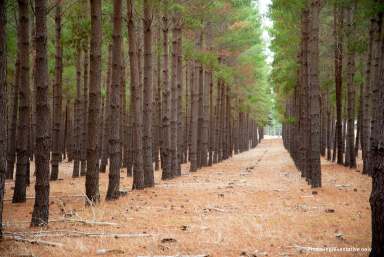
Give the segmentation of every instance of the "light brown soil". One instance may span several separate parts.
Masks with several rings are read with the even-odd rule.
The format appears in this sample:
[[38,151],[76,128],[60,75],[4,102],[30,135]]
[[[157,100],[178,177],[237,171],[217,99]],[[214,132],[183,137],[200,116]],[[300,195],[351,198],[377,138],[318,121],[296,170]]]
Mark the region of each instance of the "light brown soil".
[[[63,243],[64,247],[52,247],[5,240],[0,243],[0,256],[18,256],[28,254],[41,257],[46,256],[95,256],[97,249],[120,249],[123,253],[112,253],[105,256],[173,255],[182,254],[206,254],[217,257],[239,257],[242,252],[255,253],[259,256],[344,256],[368,256],[368,253],[315,253],[302,250],[296,246],[311,247],[352,247],[365,248],[370,246],[370,219],[369,196],[372,180],[358,172],[322,160],[323,180],[323,188],[313,191],[301,177],[279,139],[265,140],[256,149],[236,156],[225,162],[201,170],[196,173],[188,174],[188,166],[183,166],[184,175],[180,178],[165,182],[160,180],[160,173],[156,174],[156,188],[140,191],[129,191],[128,195],[114,202],[104,201],[108,176],[102,173],[100,181],[101,203],[94,208],[86,207],[82,197],[73,198],[57,197],[51,199],[50,220],[57,220],[63,217],[63,211],[75,213],[84,219],[118,223],[120,226],[102,226],[54,222],[50,223],[46,230],[63,229],[85,231],[99,231],[119,233],[148,233],[151,237],[123,238],[52,237],[40,239]],[[34,231],[29,226],[34,199],[30,199],[24,204],[13,204],[9,201],[5,202],[4,221],[7,225],[5,231]],[[78,195],[84,193],[84,178],[71,179],[72,164],[64,162],[61,166],[61,176],[63,180],[51,183],[51,196]],[[131,180],[123,171],[121,182],[122,188],[131,188]],[[13,182],[6,182],[6,199],[11,199]],[[162,243],[163,238],[174,238],[176,242]],[[27,196],[33,196],[33,183],[28,189]],[[335,213],[328,213],[326,209],[334,209]],[[253,165],[253,170],[246,170]]]

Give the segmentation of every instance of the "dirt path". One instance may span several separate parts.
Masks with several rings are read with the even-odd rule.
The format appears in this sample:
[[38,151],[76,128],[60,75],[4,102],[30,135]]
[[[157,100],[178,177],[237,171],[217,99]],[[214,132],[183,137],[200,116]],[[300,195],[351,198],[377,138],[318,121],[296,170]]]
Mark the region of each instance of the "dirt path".
[[[236,156],[228,161],[201,170],[193,174],[187,174],[188,166],[182,167],[185,175],[180,178],[167,182],[161,182],[157,173],[157,184],[155,188],[139,192],[129,192],[127,196],[115,202],[103,202],[94,208],[84,207],[84,199],[80,197],[74,198],[56,197],[51,200],[50,220],[57,220],[63,217],[63,213],[76,213],[76,218],[117,223],[118,226],[91,225],[63,222],[51,222],[47,230],[76,230],[93,232],[134,233],[147,233],[148,237],[117,238],[95,237],[52,237],[43,239],[62,243],[63,247],[50,247],[6,240],[0,244],[0,256],[15,256],[25,254],[33,254],[40,257],[47,256],[95,256],[97,249],[108,249],[119,250],[105,256],[175,255],[180,254],[206,254],[217,257],[236,257],[244,253],[250,254],[245,256],[345,256],[368,256],[368,253],[334,253],[330,254],[308,252],[295,246],[318,247],[349,247],[364,248],[370,246],[370,212],[369,205],[370,179],[357,172],[323,161],[323,187],[315,192],[303,181],[284,148],[280,140],[265,140],[256,149]],[[24,221],[29,222],[33,205],[32,199],[25,204],[12,204],[6,201],[4,221],[8,224],[6,231],[32,231]],[[52,183],[51,192],[52,196],[79,195],[84,191],[84,178],[74,180],[70,178],[72,166],[64,163],[64,180]],[[104,198],[107,184],[107,176],[102,173],[100,190]],[[130,188],[131,180],[122,173],[122,187]],[[6,199],[11,198],[13,183],[8,182]],[[33,196],[33,185],[28,190],[28,195]]]

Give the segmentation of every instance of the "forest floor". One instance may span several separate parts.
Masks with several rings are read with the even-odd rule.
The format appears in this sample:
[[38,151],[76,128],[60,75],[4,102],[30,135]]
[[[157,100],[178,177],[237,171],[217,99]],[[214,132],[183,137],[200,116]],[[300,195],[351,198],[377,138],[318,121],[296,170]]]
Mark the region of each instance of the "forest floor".
[[[183,176],[170,181],[161,181],[159,172],[156,173],[156,187],[142,191],[129,191],[127,195],[116,201],[108,202],[104,201],[108,176],[102,173],[100,179],[101,203],[94,207],[86,207],[82,195],[84,191],[84,178],[71,179],[72,164],[64,162],[61,166],[61,180],[51,183],[50,222],[48,228],[34,229],[28,228],[33,206],[33,199],[28,199],[26,203],[16,204],[6,201],[4,211],[5,232],[39,232],[33,238],[61,243],[55,247],[6,239],[0,243],[0,256],[35,256],[39,257],[52,256],[56,257],[73,256],[98,256],[109,250],[105,256],[131,256],[204,255],[212,257],[265,256],[279,257],[298,256],[368,256],[368,253],[359,252],[316,253],[305,247],[346,247],[365,248],[370,247],[370,217],[369,196],[371,188],[371,179],[356,171],[322,160],[323,180],[323,188],[312,190],[301,177],[288,154],[283,148],[281,139],[270,139],[262,142],[257,148],[210,167],[204,168],[193,174],[188,173],[188,165],[183,166]],[[127,237],[111,236],[80,236],[72,231],[96,233],[116,234],[125,233]],[[122,172],[121,187],[130,189],[132,180]],[[11,199],[13,182],[6,181],[6,199]],[[56,236],[44,237],[45,230],[56,231]],[[84,220],[90,221],[109,222],[111,224],[87,224]],[[34,178],[32,184],[28,189],[27,196],[33,196]],[[64,236],[71,231],[72,236]],[[63,220],[64,215],[69,218]]]

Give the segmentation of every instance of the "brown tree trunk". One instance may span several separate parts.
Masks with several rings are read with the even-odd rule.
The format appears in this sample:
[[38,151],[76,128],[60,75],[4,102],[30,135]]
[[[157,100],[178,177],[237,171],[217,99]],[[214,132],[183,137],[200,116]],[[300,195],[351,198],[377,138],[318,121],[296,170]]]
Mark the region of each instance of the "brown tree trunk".
[[32,215],[31,226],[37,226],[48,224],[49,208],[49,141],[49,117],[48,94],[48,72],[47,49],[47,0],[35,0],[36,30],[36,73],[35,77],[36,101],[36,172],[35,195],[35,202]]
[[[81,177],[86,175],[87,158],[86,154],[87,150],[87,144],[88,110],[88,82],[89,68],[88,70],[89,58],[88,45],[87,43],[85,47],[84,45],[84,55],[83,62],[84,60],[83,66],[84,64],[83,77],[83,87],[82,104],[82,108],[81,117],[82,115],[81,124],[81,133],[80,166],[80,173]],[[85,41],[88,42],[88,39]]]
[[320,94],[319,71],[319,22],[320,4],[320,0],[312,0],[311,4],[311,8],[310,15],[312,21],[311,23],[309,47],[310,48],[309,63],[309,70],[310,104],[310,127],[311,133],[310,140],[311,144],[310,155],[311,177],[311,183],[312,187],[321,187],[321,177],[320,154],[320,130],[319,132],[320,124]]
[[362,146],[363,170],[362,173],[364,174],[368,174],[368,167],[369,145],[370,133],[371,127],[370,129],[371,114],[370,109],[371,111],[371,70],[372,62],[373,44],[373,40],[374,24],[372,19],[370,25],[369,33],[369,37],[366,66],[364,86],[363,93],[364,94],[363,98],[362,113],[363,111],[362,130],[361,144]]
[[119,186],[120,186],[121,148],[120,126],[119,122],[120,118],[120,95],[121,63],[121,49],[122,45],[121,24],[122,0],[114,0],[113,5],[113,19],[112,50],[112,79],[110,95],[110,103],[111,121],[115,123],[111,126],[110,143],[111,148],[110,151],[110,159],[109,180],[106,198],[108,200],[118,199],[120,195],[120,191]]
[[350,168],[356,168],[356,160],[354,140],[355,130],[355,86],[354,82],[355,68],[355,53],[352,47],[352,42],[351,42],[354,38],[354,32],[355,28],[354,21],[355,23],[354,14],[356,6],[356,1],[352,6],[348,8],[347,19],[347,28],[348,46],[349,44],[347,55],[347,86],[348,94],[347,103],[348,107],[347,112],[347,145],[346,150],[348,154],[346,154],[346,162]]
[[25,202],[26,198],[26,189],[29,172],[29,133],[30,123],[29,125],[30,117],[30,106],[29,61],[29,24],[28,0],[18,0],[19,10],[19,24],[20,28],[18,40],[20,40],[20,69],[19,100],[17,130],[17,143],[16,150],[17,154],[16,169],[16,178],[13,199],[13,203],[21,202]]
[[177,43],[178,39],[177,26],[178,19],[174,16],[172,19],[173,26],[172,33],[172,55],[171,64],[172,68],[171,79],[171,114],[170,118],[171,133],[170,137],[171,149],[170,147],[171,169],[172,175],[174,178],[177,174],[177,165],[178,161],[177,154],[177,140],[178,142],[177,135],[177,101],[178,97],[177,92]]
[[144,103],[143,116],[143,153],[144,175],[144,183],[145,187],[154,187],[154,175],[152,153],[152,109],[153,93],[152,78],[153,74],[152,67],[152,8],[150,0],[144,0],[143,11],[144,15],[143,22],[144,48],[144,92],[143,99]]
[[198,124],[199,102],[199,79],[198,81],[199,66],[198,64],[193,62],[192,64],[193,74],[193,79],[191,79],[191,92],[191,147],[189,157],[191,165],[190,166],[190,171],[193,172],[197,171],[198,167],[197,150],[198,152]]
[[51,172],[51,180],[57,180],[59,172],[59,162],[61,161],[60,136],[61,121],[62,105],[62,55],[61,32],[61,3],[59,0],[56,7],[55,21],[56,29],[55,48],[56,46],[55,61],[55,75],[53,105],[53,119],[52,144],[52,149]]
[[[372,191],[370,196],[371,214],[371,226],[372,232],[371,249],[370,257],[375,257],[384,256],[384,164],[384,153],[383,149],[384,143],[384,75],[384,40],[382,36],[384,27],[383,22],[383,13],[381,9],[374,19],[376,30],[373,45],[376,48],[373,61],[379,66],[373,69],[371,84],[373,89],[372,94],[372,132],[371,134],[368,173],[372,175]],[[381,5],[384,1],[380,1]]]
[[2,222],[3,204],[4,194],[5,180],[7,160],[7,153],[6,149],[7,141],[7,85],[6,80],[7,70],[6,72],[7,64],[6,34],[6,11],[5,0],[0,0],[0,239],[3,235],[2,230]]
[[[183,110],[182,105],[183,83],[183,75],[182,40],[182,22],[180,17],[177,17],[178,20],[176,28],[177,36],[177,46],[176,50],[177,66],[176,74],[177,84],[177,158],[176,175],[181,177],[181,166],[183,154],[182,150],[183,146]],[[178,16],[181,14],[177,14]]]
[[108,162],[108,158],[110,146],[109,142],[111,122],[110,113],[110,94],[111,80],[112,58],[112,45],[109,45],[108,52],[109,56],[108,57],[107,72],[107,76],[105,88],[106,88],[106,93],[104,103],[104,112],[103,117],[104,115],[103,126],[103,134],[101,154],[100,172],[105,173],[106,171],[106,167]]
[[89,98],[88,120],[87,133],[87,168],[85,185],[87,198],[96,203],[100,199],[99,188],[98,153],[97,155],[98,147],[98,128],[101,120],[99,116],[100,110],[100,92],[101,70],[101,34],[102,30],[101,23],[101,0],[91,0],[91,30],[90,53],[90,75]]
[[162,83],[162,141],[161,152],[162,168],[163,170],[162,175],[162,179],[165,180],[173,178],[173,174],[171,168],[171,157],[170,153],[171,141],[170,137],[171,135],[170,123],[171,107],[171,90],[169,80],[169,72],[168,68],[169,64],[169,46],[168,42],[169,22],[168,18],[166,14],[162,17],[163,51],[163,67],[162,74],[163,72]]
[[[10,128],[8,135],[7,159],[7,166],[6,179],[13,179],[14,170],[16,157],[16,131],[17,127],[18,107],[19,90],[20,70],[20,54],[18,50],[15,65],[15,72],[13,92],[12,112]],[[20,47],[17,48],[20,49]]]
[[72,176],[73,178],[81,176],[80,175],[80,158],[81,136],[81,115],[80,117],[81,109],[81,92],[80,94],[81,86],[81,50],[79,46],[77,50],[76,61],[76,97],[74,105],[74,159],[74,163]]
[[343,20],[344,20],[342,7],[338,6],[336,2],[334,9],[334,26],[335,48],[335,73],[336,95],[336,130],[337,152],[337,164],[343,164],[343,152],[344,146],[343,148],[342,115],[342,75],[343,53],[343,38],[342,34],[343,28]]
[[128,26],[129,48],[130,70],[131,86],[134,90],[130,93],[134,95],[133,111],[134,115],[133,122],[133,136],[135,141],[134,144],[134,160],[133,183],[133,189],[140,190],[145,187],[144,180],[143,153],[142,129],[143,125],[142,108],[142,88],[140,88],[140,79],[138,67],[138,55],[136,34],[135,30],[134,15],[134,8],[132,0],[127,0],[127,18]]

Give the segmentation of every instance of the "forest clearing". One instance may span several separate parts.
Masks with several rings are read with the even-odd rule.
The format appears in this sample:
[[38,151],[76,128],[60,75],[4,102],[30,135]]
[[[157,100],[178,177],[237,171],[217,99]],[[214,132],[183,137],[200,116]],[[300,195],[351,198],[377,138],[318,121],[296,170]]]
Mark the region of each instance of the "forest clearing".
[[[52,183],[51,216],[47,231],[68,230],[113,233],[145,233],[149,237],[118,238],[90,237],[41,237],[37,238],[61,243],[63,247],[52,247],[41,245],[31,245],[20,242],[6,241],[0,245],[0,252],[6,252],[10,256],[18,256],[30,254],[37,256],[98,256],[97,251],[103,249],[116,250],[107,256],[167,256],[209,254],[209,256],[239,256],[243,253],[256,256],[336,256],[332,254],[304,252],[300,247],[343,247],[370,248],[370,211],[368,201],[370,190],[370,178],[361,177],[361,173],[341,167],[324,160],[322,164],[323,170],[323,188],[314,190],[305,184],[279,139],[266,139],[255,149],[218,164],[205,168],[195,174],[188,173],[188,167],[183,166],[183,175],[176,180],[161,182],[158,172],[156,178],[156,188],[139,192],[129,191],[128,195],[112,202],[104,202],[91,209],[84,206],[84,198],[67,198],[72,195],[82,195],[84,179],[71,180],[71,166],[64,164],[63,170],[65,176],[63,180]],[[19,206],[6,201],[4,217],[7,231],[22,232],[40,231],[40,229],[30,230],[28,219],[32,210],[32,200],[27,200],[27,205]],[[99,225],[83,224],[69,221],[57,222],[65,217],[82,220],[109,222],[117,225]],[[124,174],[122,178],[122,187],[131,189],[132,180]],[[368,256],[368,252],[351,253],[345,252],[339,256]],[[100,176],[101,184],[108,179],[104,176]],[[105,195],[106,188],[101,188],[101,196]],[[12,196],[8,193],[6,199]]]
[[51,256],[218,257],[359,256],[384,257],[384,0],[0,0],[0,256],[36,257]]

